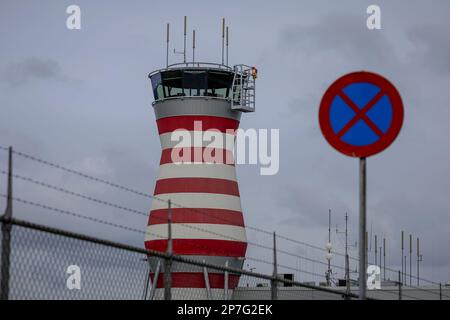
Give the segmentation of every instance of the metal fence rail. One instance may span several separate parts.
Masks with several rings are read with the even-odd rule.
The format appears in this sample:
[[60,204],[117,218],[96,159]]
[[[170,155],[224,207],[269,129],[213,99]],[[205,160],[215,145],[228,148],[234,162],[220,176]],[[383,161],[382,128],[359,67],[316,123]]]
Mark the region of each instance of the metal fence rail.
[[[9,250],[1,252],[1,264],[2,270],[6,268],[9,272],[2,275],[1,295],[3,299],[136,299],[149,298],[149,269],[146,261],[148,257],[156,257],[165,262],[174,260],[184,266],[206,268],[212,272],[239,275],[244,287],[264,288],[261,284],[268,286],[272,283],[278,284],[274,287],[276,296],[279,284],[305,289],[311,292],[321,292],[336,299],[345,299],[345,292],[325,287],[320,287],[283,279],[282,278],[229,267],[215,265],[157,251],[151,251],[127,245],[16,219],[8,219],[3,216],[0,220],[2,227],[2,242],[5,238],[5,226],[9,227],[11,246]],[[81,290],[72,290],[67,287],[68,267],[72,265],[80,266],[81,274]],[[186,291],[186,295],[178,298],[189,299],[201,299],[207,297]],[[217,294],[209,298],[224,299],[228,296]],[[261,291],[261,297],[253,296],[254,299],[267,297],[267,293]],[[163,298],[162,291],[152,297]],[[311,298],[311,293],[296,298]],[[356,294],[350,293],[347,297],[358,298]],[[234,297],[230,294],[227,299]]]

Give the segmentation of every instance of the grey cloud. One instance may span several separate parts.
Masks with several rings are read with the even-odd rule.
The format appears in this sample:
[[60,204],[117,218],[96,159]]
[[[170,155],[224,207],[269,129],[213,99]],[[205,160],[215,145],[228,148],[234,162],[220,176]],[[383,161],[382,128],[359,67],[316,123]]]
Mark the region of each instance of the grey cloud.
[[12,85],[19,85],[34,80],[49,80],[64,81],[68,79],[64,74],[60,65],[56,60],[33,57],[17,62],[8,64],[5,69],[2,75],[2,80]]
[[365,15],[360,15],[336,13],[328,15],[323,18],[315,24],[305,25],[299,25],[287,28],[282,34],[281,41],[285,47],[289,48],[302,49],[299,51],[310,56],[318,53],[322,54],[328,52],[341,55],[347,59],[352,59],[364,64],[385,63],[395,64],[397,59],[392,45],[386,37],[384,33],[377,30],[373,31],[369,31],[365,25]]
[[283,224],[298,225],[304,227],[316,227],[328,224],[328,217],[327,213],[328,209],[327,205],[333,204],[333,210],[344,212],[350,209],[335,196],[328,192],[318,192],[318,188],[315,186],[309,186],[302,184],[297,185],[292,185],[284,187],[286,200],[280,201],[280,206],[283,206],[288,211],[294,215],[279,222]]
[[449,29],[447,26],[439,25],[422,25],[420,26],[415,26],[409,29],[407,33],[408,39],[415,45],[415,49],[411,57],[421,62],[421,66],[440,74],[450,74],[450,43],[448,40]]

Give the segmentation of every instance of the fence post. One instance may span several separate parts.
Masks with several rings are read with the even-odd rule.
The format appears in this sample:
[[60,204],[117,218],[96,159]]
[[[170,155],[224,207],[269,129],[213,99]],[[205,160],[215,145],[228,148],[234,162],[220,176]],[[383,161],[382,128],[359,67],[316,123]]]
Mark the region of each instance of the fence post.
[[277,261],[276,242],[276,234],[274,231],[273,236],[273,278],[271,282],[271,298],[272,300],[276,300],[278,299],[277,294],[277,288],[278,284],[277,280],[278,276],[277,267]]
[[[224,300],[228,300],[229,281],[229,275],[228,271],[225,271],[224,274]],[[228,260],[225,262],[225,266],[227,269],[229,265]]]
[[169,258],[165,259],[164,278],[164,299],[167,300],[171,300],[171,295],[172,279],[171,275],[172,255],[173,250],[172,245],[172,219],[171,204],[171,200],[168,200],[168,236],[167,253],[169,256]]
[[8,154],[8,174],[7,197],[7,203],[5,212],[3,216],[2,227],[1,225],[2,233],[2,242],[1,267],[1,271],[0,296],[0,300],[8,300],[9,296],[10,265],[10,257],[11,237],[12,225],[11,221],[12,217],[12,154],[13,152],[12,147],[9,147]]
[[399,300],[402,300],[402,276],[400,271],[398,271],[398,278],[399,294]]

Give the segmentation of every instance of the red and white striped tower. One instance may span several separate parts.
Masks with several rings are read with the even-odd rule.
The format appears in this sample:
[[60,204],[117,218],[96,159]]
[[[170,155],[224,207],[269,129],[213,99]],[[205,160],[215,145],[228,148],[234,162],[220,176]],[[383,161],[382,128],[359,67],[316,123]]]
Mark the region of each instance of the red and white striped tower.
[[[150,74],[155,100],[153,104],[162,150],[159,173],[156,182],[154,196],[165,201],[153,200],[149,220],[145,244],[147,249],[166,252],[168,243],[168,205],[167,200],[171,200],[173,254],[181,255],[193,259],[223,266],[242,268],[247,246],[245,229],[235,168],[233,161],[234,131],[238,128],[242,112],[254,111],[254,83],[256,76],[256,69],[241,65],[231,68],[223,65],[198,63],[171,65]],[[228,281],[229,295],[239,282],[239,275],[229,274],[226,282],[224,273],[208,269],[206,274],[209,284],[209,291],[205,277],[205,269],[175,262],[172,266],[172,299],[192,299],[221,298],[226,297],[224,289]],[[218,136],[223,138],[224,143],[205,141],[199,136],[207,130],[215,130]],[[155,298],[161,298],[163,294],[163,261],[156,285]],[[181,128],[190,132],[192,139],[180,143],[173,133]],[[154,281],[158,260],[151,257],[150,262],[152,270],[151,276]],[[184,160],[188,154],[191,161],[181,163],[173,155],[182,156]],[[213,164],[205,155],[212,155],[215,160]],[[216,157],[220,153],[224,157]]]

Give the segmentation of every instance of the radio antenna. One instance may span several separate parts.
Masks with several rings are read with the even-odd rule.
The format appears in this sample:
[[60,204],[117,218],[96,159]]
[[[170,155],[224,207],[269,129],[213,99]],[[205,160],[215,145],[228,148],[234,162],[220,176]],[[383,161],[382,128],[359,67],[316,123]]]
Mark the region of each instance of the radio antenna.
[[225,18],[223,18],[222,21],[222,66],[224,63],[224,50],[225,34]]
[[192,62],[194,66],[195,58],[195,28],[193,31],[193,45],[192,50],[193,48]]
[[187,28],[187,16],[184,16],[184,48],[183,52],[184,56],[184,61],[182,62],[186,63],[186,44]]
[[229,40],[229,28],[227,25],[226,30],[226,64],[228,67],[228,56]]
[[170,30],[169,23],[167,23],[167,28],[166,33],[167,37],[166,44],[166,67],[168,67],[169,53],[169,32]]

